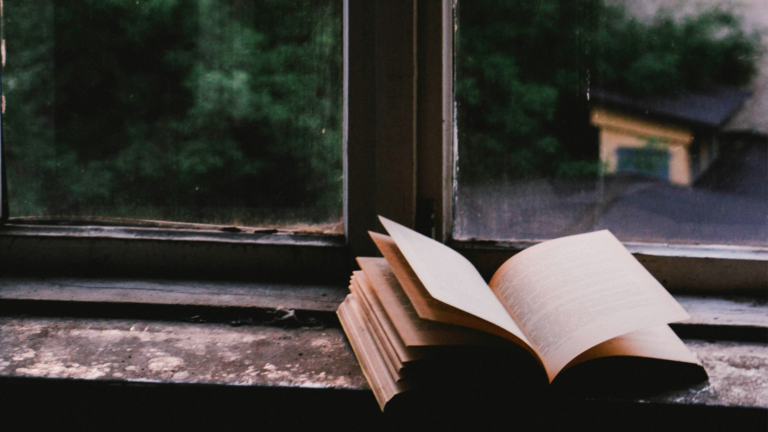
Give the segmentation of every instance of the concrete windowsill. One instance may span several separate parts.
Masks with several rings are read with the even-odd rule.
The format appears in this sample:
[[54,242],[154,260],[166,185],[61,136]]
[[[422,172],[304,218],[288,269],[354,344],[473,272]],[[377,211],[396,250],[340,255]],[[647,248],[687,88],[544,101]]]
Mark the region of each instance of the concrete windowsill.
[[[151,281],[63,279],[5,278],[0,279],[0,383],[39,379],[126,385],[154,385],[163,386],[198,385],[234,388],[293,389],[294,394],[308,388],[317,391],[340,391],[359,396],[367,410],[376,417],[376,406],[365,379],[338,323],[334,321],[333,311],[346,294],[346,287]],[[599,405],[622,403],[638,407],[656,406],[714,410],[733,409],[768,413],[768,345],[763,335],[768,331],[768,305],[754,300],[677,296],[678,301],[690,312],[692,320],[674,326],[690,349],[703,363],[711,379],[693,387],[635,399],[590,401]],[[131,312],[152,306],[175,307],[169,316],[131,316]],[[749,336],[738,341],[699,334],[698,329],[728,329],[725,336],[743,333]],[[131,305],[126,315],[101,315],[98,310],[110,311],[110,305]],[[87,313],[65,313],[92,304]],[[56,308],[38,308],[52,303]]]

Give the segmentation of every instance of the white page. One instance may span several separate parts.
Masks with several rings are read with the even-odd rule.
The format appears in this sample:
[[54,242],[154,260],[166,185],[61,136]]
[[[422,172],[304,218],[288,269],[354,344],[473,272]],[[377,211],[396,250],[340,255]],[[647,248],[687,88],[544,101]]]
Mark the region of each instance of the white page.
[[379,299],[386,313],[391,319],[393,325],[407,347],[422,347],[452,345],[492,345],[499,342],[496,338],[484,333],[467,328],[429,320],[421,319],[384,258],[358,257],[357,261],[368,279],[370,287]]
[[609,231],[600,231],[551,240],[529,248],[508,260],[495,274],[490,285],[527,337],[545,365],[550,381],[569,362],[586,350],[615,337],[639,330],[686,319],[689,315]]
[[569,363],[568,367],[596,358],[616,356],[623,356],[642,357],[702,365],[698,360],[668,325],[662,325],[629,333],[609,340],[593,347],[581,354]]
[[518,326],[472,264],[457,252],[442,244],[394,222],[380,216],[380,220],[415,273],[431,296],[437,300],[478,317],[507,331],[527,343],[526,337]]

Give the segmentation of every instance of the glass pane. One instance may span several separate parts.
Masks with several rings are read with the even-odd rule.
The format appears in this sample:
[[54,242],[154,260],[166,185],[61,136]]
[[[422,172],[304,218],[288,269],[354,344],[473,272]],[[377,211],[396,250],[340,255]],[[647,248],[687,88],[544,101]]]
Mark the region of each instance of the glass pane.
[[603,229],[610,229],[620,240],[634,242],[768,246],[768,1],[746,0],[732,3],[710,0],[574,0],[508,1],[484,0],[458,3],[455,93],[457,110],[458,156],[455,239],[538,240]]
[[81,0],[76,2],[53,0],[5,0],[4,22],[8,56],[3,82],[8,111],[3,119],[7,138],[10,216],[127,218],[230,225],[291,227],[338,232],[341,228],[342,202],[342,0]]

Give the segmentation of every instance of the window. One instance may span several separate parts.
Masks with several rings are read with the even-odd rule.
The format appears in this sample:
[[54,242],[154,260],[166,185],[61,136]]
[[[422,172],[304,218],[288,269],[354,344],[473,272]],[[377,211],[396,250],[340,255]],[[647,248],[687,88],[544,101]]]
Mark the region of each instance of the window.
[[342,163],[342,1],[209,1],[177,2],[165,0],[66,3],[51,1],[6,1],[5,30],[10,60],[5,68],[7,162],[10,209],[16,221],[95,218],[153,220],[234,226],[295,228],[308,224],[314,231],[337,232],[341,231]]
[[[12,263],[18,271],[114,275],[136,277],[157,275],[190,278],[264,278],[345,281],[354,265],[353,257],[375,253],[366,231],[378,229],[377,214],[382,214],[452,244],[486,273],[536,238],[467,236],[462,213],[461,174],[459,170],[459,206],[454,210],[454,163],[463,163],[461,150],[456,158],[454,143],[453,78],[453,39],[454,11],[452,2],[369,2],[346,2],[342,8],[344,73],[343,111],[344,234],[323,234],[298,230],[240,229],[178,225],[127,226],[119,223],[106,224],[85,220],[72,225],[31,225],[12,220],[0,232],[0,246],[3,262]],[[765,285],[764,265],[767,253],[761,248],[724,248],[719,246],[682,249],[656,243],[628,245],[662,282],[672,288],[759,288]],[[632,164],[647,166],[649,157]]]
[[542,239],[608,228],[626,242],[768,246],[766,178],[765,150],[768,131],[761,122],[749,122],[768,95],[759,88],[767,73],[760,54],[767,42],[761,41],[759,30],[768,26],[763,2],[728,8],[704,0],[664,6],[618,1],[546,2],[511,2],[502,6],[490,1],[458,6],[457,90],[459,163],[456,238],[507,239]]
[[[343,280],[347,278],[355,255],[362,254],[370,242],[365,238],[367,230],[376,228],[376,214],[383,213],[401,220],[414,210],[415,194],[401,194],[415,183],[415,159],[410,157],[412,178],[405,176],[402,184],[385,186],[373,174],[377,164],[379,173],[391,170],[389,180],[399,178],[399,168],[390,168],[386,161],[409,161],[399,156],[414,153],[416,124],[415,90],[415,5],[392,5],[357,2],[346,4],[330,2],[305,2],[315,7],[312,13],[338,6],[339,21],[344,20],[344,43],[338,47],[344,50],[344,89],[341,108],[346,120],[338,129],[337,138],[343,137],[344,195],[344,236],[334,232],[316,232],[298,227],[260,227],[234,226],[238,220],[202,219],[219,225],[205,226],[178,223],[173,214],[163,223],[140,220],[77,218],[67,217],[67,212],[53,212],[65,217],[43,219],[17,218],[12,204],[10,221],[2,228],[3,263],[16,263],[14,271],[78,274],[126,275],[132,277],[155,275],[191,278],[273,277],[315,280]],[[92,6],[127,20],[138,14],[148,20],[144,24],[128,23],[128,39],[143,31],[190,31],[193,36],[177,35],[192,53],[201,49],[196,26],[202,28],[201,19],[231,19],[223,7],[202,11],[212,3],[202,1],[191,11],[168,6],[170,11],[161,8],[164,2],[138,3],[136,9],[131,2],[94,2]],[[17,7],[43,7],[47,13],[35,15],[35,19],[51,20],[54,24],[38,26],[40,33],[30,32],[31,37],[45,37],[46,29],[55,28],[58,19],[71,19],[77,13],[88,14],[80,10],[70,11],[57,3],[43,2],[32,3],[22,2]],[[191,14],[192,30],[171,29],[153,22],[179,18],[175,14]],[[158,55],[160,66],[169,67],[187,60],[183,48],[174,53]],[[338,172],[308,183],[318,187],[341,179]],[[333,131],[314,121],[312,132],[319,136]],[[267,2],[274,7],[297,8],[302,2]],[[232,39],[208,29],[225,40],[217,48],[233,50]],[[236,99],[218,105],[229,109],[239,101],[241,93],[229,92]],[[222,2],[231,7],[253,4],[249,1]],[[99,52],[108,58],[96,63],[109,65],[109,48]],[[334,39],[331,31],[321,22],[322,34]],[[373,31],[388,34],[374,44]],[[130,106],[131,93],[116,96]],[[73,175],[80,184],[91,185],[92,181],[84,182],[75,171]],[[248,32],[215,22],[233,32]],[[107,216],[132,216],[119,210]],[[225,65],[222,81],[237,84],[228,79]],[[247,8],[236,17],[253,15]],[[51,133],[44,128],[34,128],[35,133]],[[398,147],[390,144],[402,140],[408,145]],[[11,160],[5,159],[5,168],[11,171]],[[5,20],[12,20],[12,12],[5,12]],[[27,183],[16,181],[17,187],[28,187]],[[223,63],[236,57],[224,55]],[[13,144],[4,147],[7,156]],[[9,51],[14,62],[12,40]],[[148,11],[147,5],[161,9]],[[6,3],[6,11],[14,5]],[[150,186],[167,187],[160,183]]]
[[[4,163],[9,194],[3,193],[7,240],[36,243],[15,248],[14,258],[30,264],[27,269],[89,273],[164,274],[186,277],[232,277],[269,273],[280,274],[291,260],[275,258],[272,248],[315,251],[320,244],[331,250],[313,261],[316,269],[348,267],[338,253],[343,245],[343,130],[342,1],[243,1],[237,0],[180,2],[160,0],[67,3],[51,1],[5,2],[4,31],[10,60],[4,71],[6,97]],[[57,247],[38,246],[50,239]],[[95,252],[82,254],[85,243]]]
[[[729,7],[706,1],[681,3],[612,1],[571,1],[549,0],[541,2],[459,2],[457,9],[456,89],[458,166],[454,238],[460,241],[518,242],[519,244],[607,228],[636,251],[653,249],[673,255],[726,258],[735,253],[764,261],[768,243],[768,202],[766,150],[768,137],[765,121],[755,121],[768,97],[763,89],[768,67],[762,54],[767,42],[759,33],[768,26],[763,2],[751,2]],[[672,275],[660,276],[673,286]],[[690,279],[684,285],[698,285]]]

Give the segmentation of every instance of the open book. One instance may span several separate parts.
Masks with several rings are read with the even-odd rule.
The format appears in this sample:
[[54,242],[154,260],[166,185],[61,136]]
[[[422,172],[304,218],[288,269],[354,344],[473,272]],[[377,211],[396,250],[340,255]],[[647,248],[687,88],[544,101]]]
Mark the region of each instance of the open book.
[[382,409],[396,395],[424,383],[431,367],[419,368],[419,364],[436,364],[455,355],[482,351],[488,347],[513,347],[514,356],[526,356],[539,367],[542,377],[550,382],[574,366],[591,360],[615,356],[648,358],[690,366],[706,374],[698,361],[667,324],[689,318],[687,313],[609,231],[602,231],[550,240],[524,250],[506,261],[487,284],[470,262],[447,246],[382,217],[381,221],[390,235],[370,234],[384,258],[357,258],[362,271],[353,272],[350,289],[352,293],[338,309],[340,320],[364,372]]

